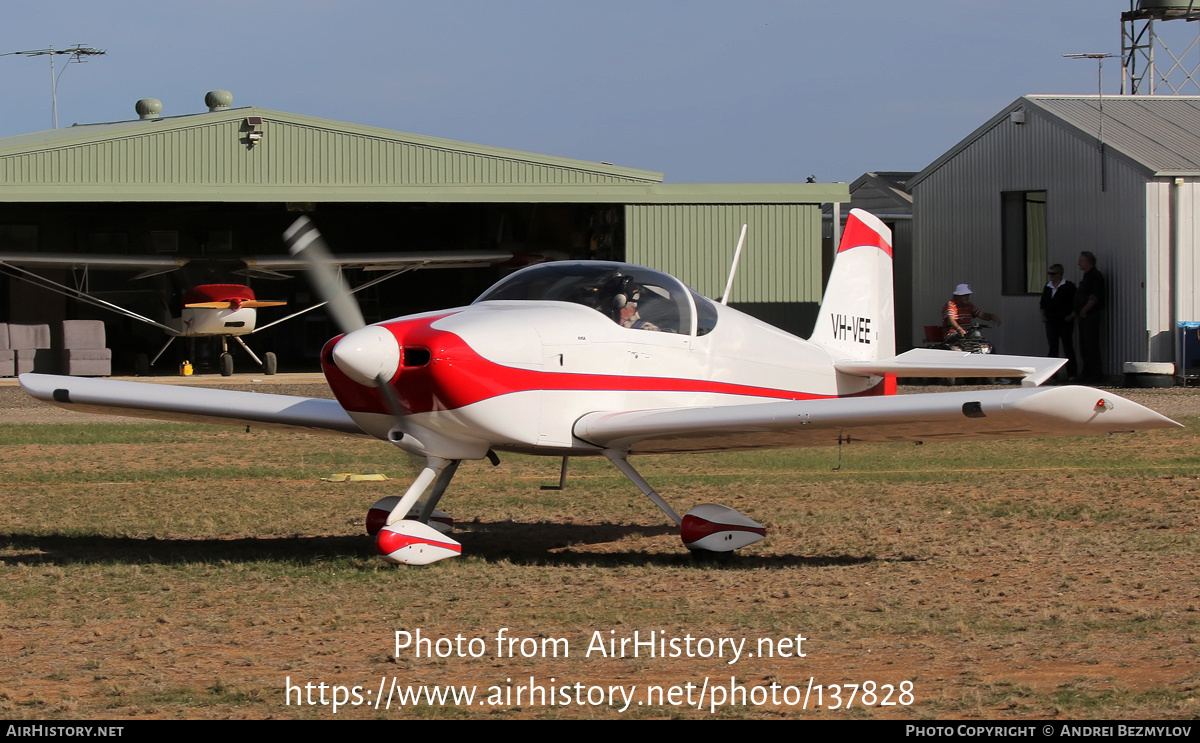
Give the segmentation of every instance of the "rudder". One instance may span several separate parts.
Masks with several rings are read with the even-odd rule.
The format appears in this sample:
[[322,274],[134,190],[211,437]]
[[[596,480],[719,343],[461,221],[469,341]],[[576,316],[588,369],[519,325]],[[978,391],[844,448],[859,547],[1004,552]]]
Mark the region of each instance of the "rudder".
[[866,361],[889,358],[895,355],[895,327],[893,294],[891,230],[873,214],[854,208],[850,213],[841,239],[811,340],[827,349],[835,360],[850,359]]

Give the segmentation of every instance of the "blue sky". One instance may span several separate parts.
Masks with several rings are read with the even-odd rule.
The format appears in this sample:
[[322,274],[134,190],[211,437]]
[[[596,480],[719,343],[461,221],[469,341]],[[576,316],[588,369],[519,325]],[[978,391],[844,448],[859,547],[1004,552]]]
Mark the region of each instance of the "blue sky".
[[[1066,52],[1120,52],[1120,17],[1129,0],[1012,0],[1002,3],[969,0],[709,1],[442,0],[431,2],[352,0],[208,0],[204,3],[68,0],[47,4],[8,0],[0,33],[0,53],[84,43],[109,54],[66,70],[59,82],[59,126],[134,118],[133,103],[143,97],[160,98],[167,116],[203,111],[206,90],[231,89],[235,106],[254,106],[464,141],[661,171],[669,182],[757,182],[850,181],[867,170],[919,170],[1012,100],[1025,93],[1095,93],[1096,63],[1062,58]],[[51,127],[49,67],[45,57],[0,56],[0,138]],[[1105,93],[1119,90],[1119,63],[1105,62]],[[1165,27],[1196,34],[1192,25],[1179,21]]]

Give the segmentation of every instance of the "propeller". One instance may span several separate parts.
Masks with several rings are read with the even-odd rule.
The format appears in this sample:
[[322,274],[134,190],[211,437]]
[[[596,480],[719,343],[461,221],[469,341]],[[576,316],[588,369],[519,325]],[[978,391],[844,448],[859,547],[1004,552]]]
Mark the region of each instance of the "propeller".
[[400,429],[400,419],[410,413],[390,383],[401,363],[401,350],[394,335],[384,327],[366,324],[360,309],[318,229],[307,216],[300,216],[284,233],[283,238],[291,254],[304,262],[309,279],[315,291],[327,305],[330,314],[344,335],[332,351],[334,362],[343,373],[360,384],[380,390],[394,418],[396,427]]
[[341,331],[347,335],[367,325],[364,318],[345,281],[335,266],[332,256],[320,232],[308,217],[301,215],[284,233],[283,238],[293,256],[302,259],[305,263],[310,282],[317,293],[327,304],[330,313]]

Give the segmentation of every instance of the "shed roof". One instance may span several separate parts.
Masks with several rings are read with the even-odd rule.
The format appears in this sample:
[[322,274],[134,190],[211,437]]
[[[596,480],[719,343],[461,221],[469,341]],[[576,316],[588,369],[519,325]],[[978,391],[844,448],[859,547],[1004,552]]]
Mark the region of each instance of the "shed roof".
[[[185,201],[223,202],[306,201],[344,202],[625,203],[816,203],[847,200],[846,184],[662,184],[662,173],[486,146],[251,107],[177,116],[86,125],[0,138],[0,202]],[[250,117],[260,117],[262,138],[255,143],[248,138]]]
[[907,182],[916,174],[910,171],[879,171],[865,173],[850,184],[851,208],[861,208],[877,215],[911,215],[913,199],[911,192],[907,190]]
[[1200,176],[1200,96],[1109,96],[1085,95],[1026,95],[1018,99],[994,116],[916,175],[908,184],[913,187],[1019,109],[1026,109],[1057,122],[1079,137],[1099,142],[1102,102],[1103,108],[1103,140],[1106,150],[1123,157],[1151,177]]
[[[141,198],[148,189],[160,195],[159,200],[238,200],[238,189],[251,189],[259,193],[253,200],[272,200],[263,190],[278,187],[377,189],[401,186],[598,184],[607,183],[641,184],[661,182],[662,173],[485,146],[250,107],[178,116],[76,126],[0,139],[0,200],[11,200],[13,190],[33,190],[48,200],[88,200],[87,192]],[[262,138],[256,142],[249,139],[249,118],[260,118]]]

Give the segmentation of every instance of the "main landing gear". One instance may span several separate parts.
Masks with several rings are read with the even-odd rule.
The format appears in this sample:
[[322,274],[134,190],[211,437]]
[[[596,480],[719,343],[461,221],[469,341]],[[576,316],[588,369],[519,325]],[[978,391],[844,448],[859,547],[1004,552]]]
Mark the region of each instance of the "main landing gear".
[[605,456],[660,509],[679,526],[681,538],[685,546],[695,553],[730,552],[762,540],[766,535],[766,527],[736,510],[717,504],[703,504],[695,507],[682,517],[628,464],[626,451],[604,450]]
[[[241,338],[237,336],[232,336],[252,359],[263,369],[263,373],[269,376],[275,375],[277,371],[277,356],[272,352],[265,353],[263,359],[259,359]],[[232,376],[234,369],[233,358],[228,349],[227,336],[221,336],[222,352],[219,357],[219,368],[222,376]],[[148,375],[150,367],[154,365],[171,344],[177,336],[171,336],[153,358],[143,368],[141,359],[138,360],[138,375]],[[194,339],[189,338],[189,344]],[[190,354],[194,359],[194,353]]]
[[[447,460],[435,457],[428,457],[424,468],[403,496],[383,498],[372,506],[367,517],[367,532],[376,538],[376,550],[386,561],[409,565],[424,565],[461,554],[461,544],[444,534],[453,526],[453,519],[436,507],[459,466],[460,460]],[[421,500],[427,489],[429,496]]]
[[[249,356],[263,369],[263,373],[270,376],[275,375],[277,371],[277,358],[273,352],[264,353],[264,357],[261,361],[239,336],[232,336]],[[222,352],[220,358],[220,371],[222,376],[231,376],[233,372],[233,357],[228,351],[227,336],[221,336]]]
[[[367,533],[375,537],[377,552],[390,562],[412,565],[424,565],[461,554],[461,543],[445,535],[453,526],[453,519],[436,508],[461,462],[428,456],[424,468],[403,496],[389,496],[378,501],[369,510],[366,521]],[[682,517],[628,464],[626,451],[606,450],[604,455],[679,527],[683,544],[695,553],[727,553],[762,540],[767,532],[764,526],[736,510],[716,504],[698,505]],[[558,490],[564,487],[568,463],[565,457],[558,485],[543,488]],[[499,461],[489,452],[494,463]]]

